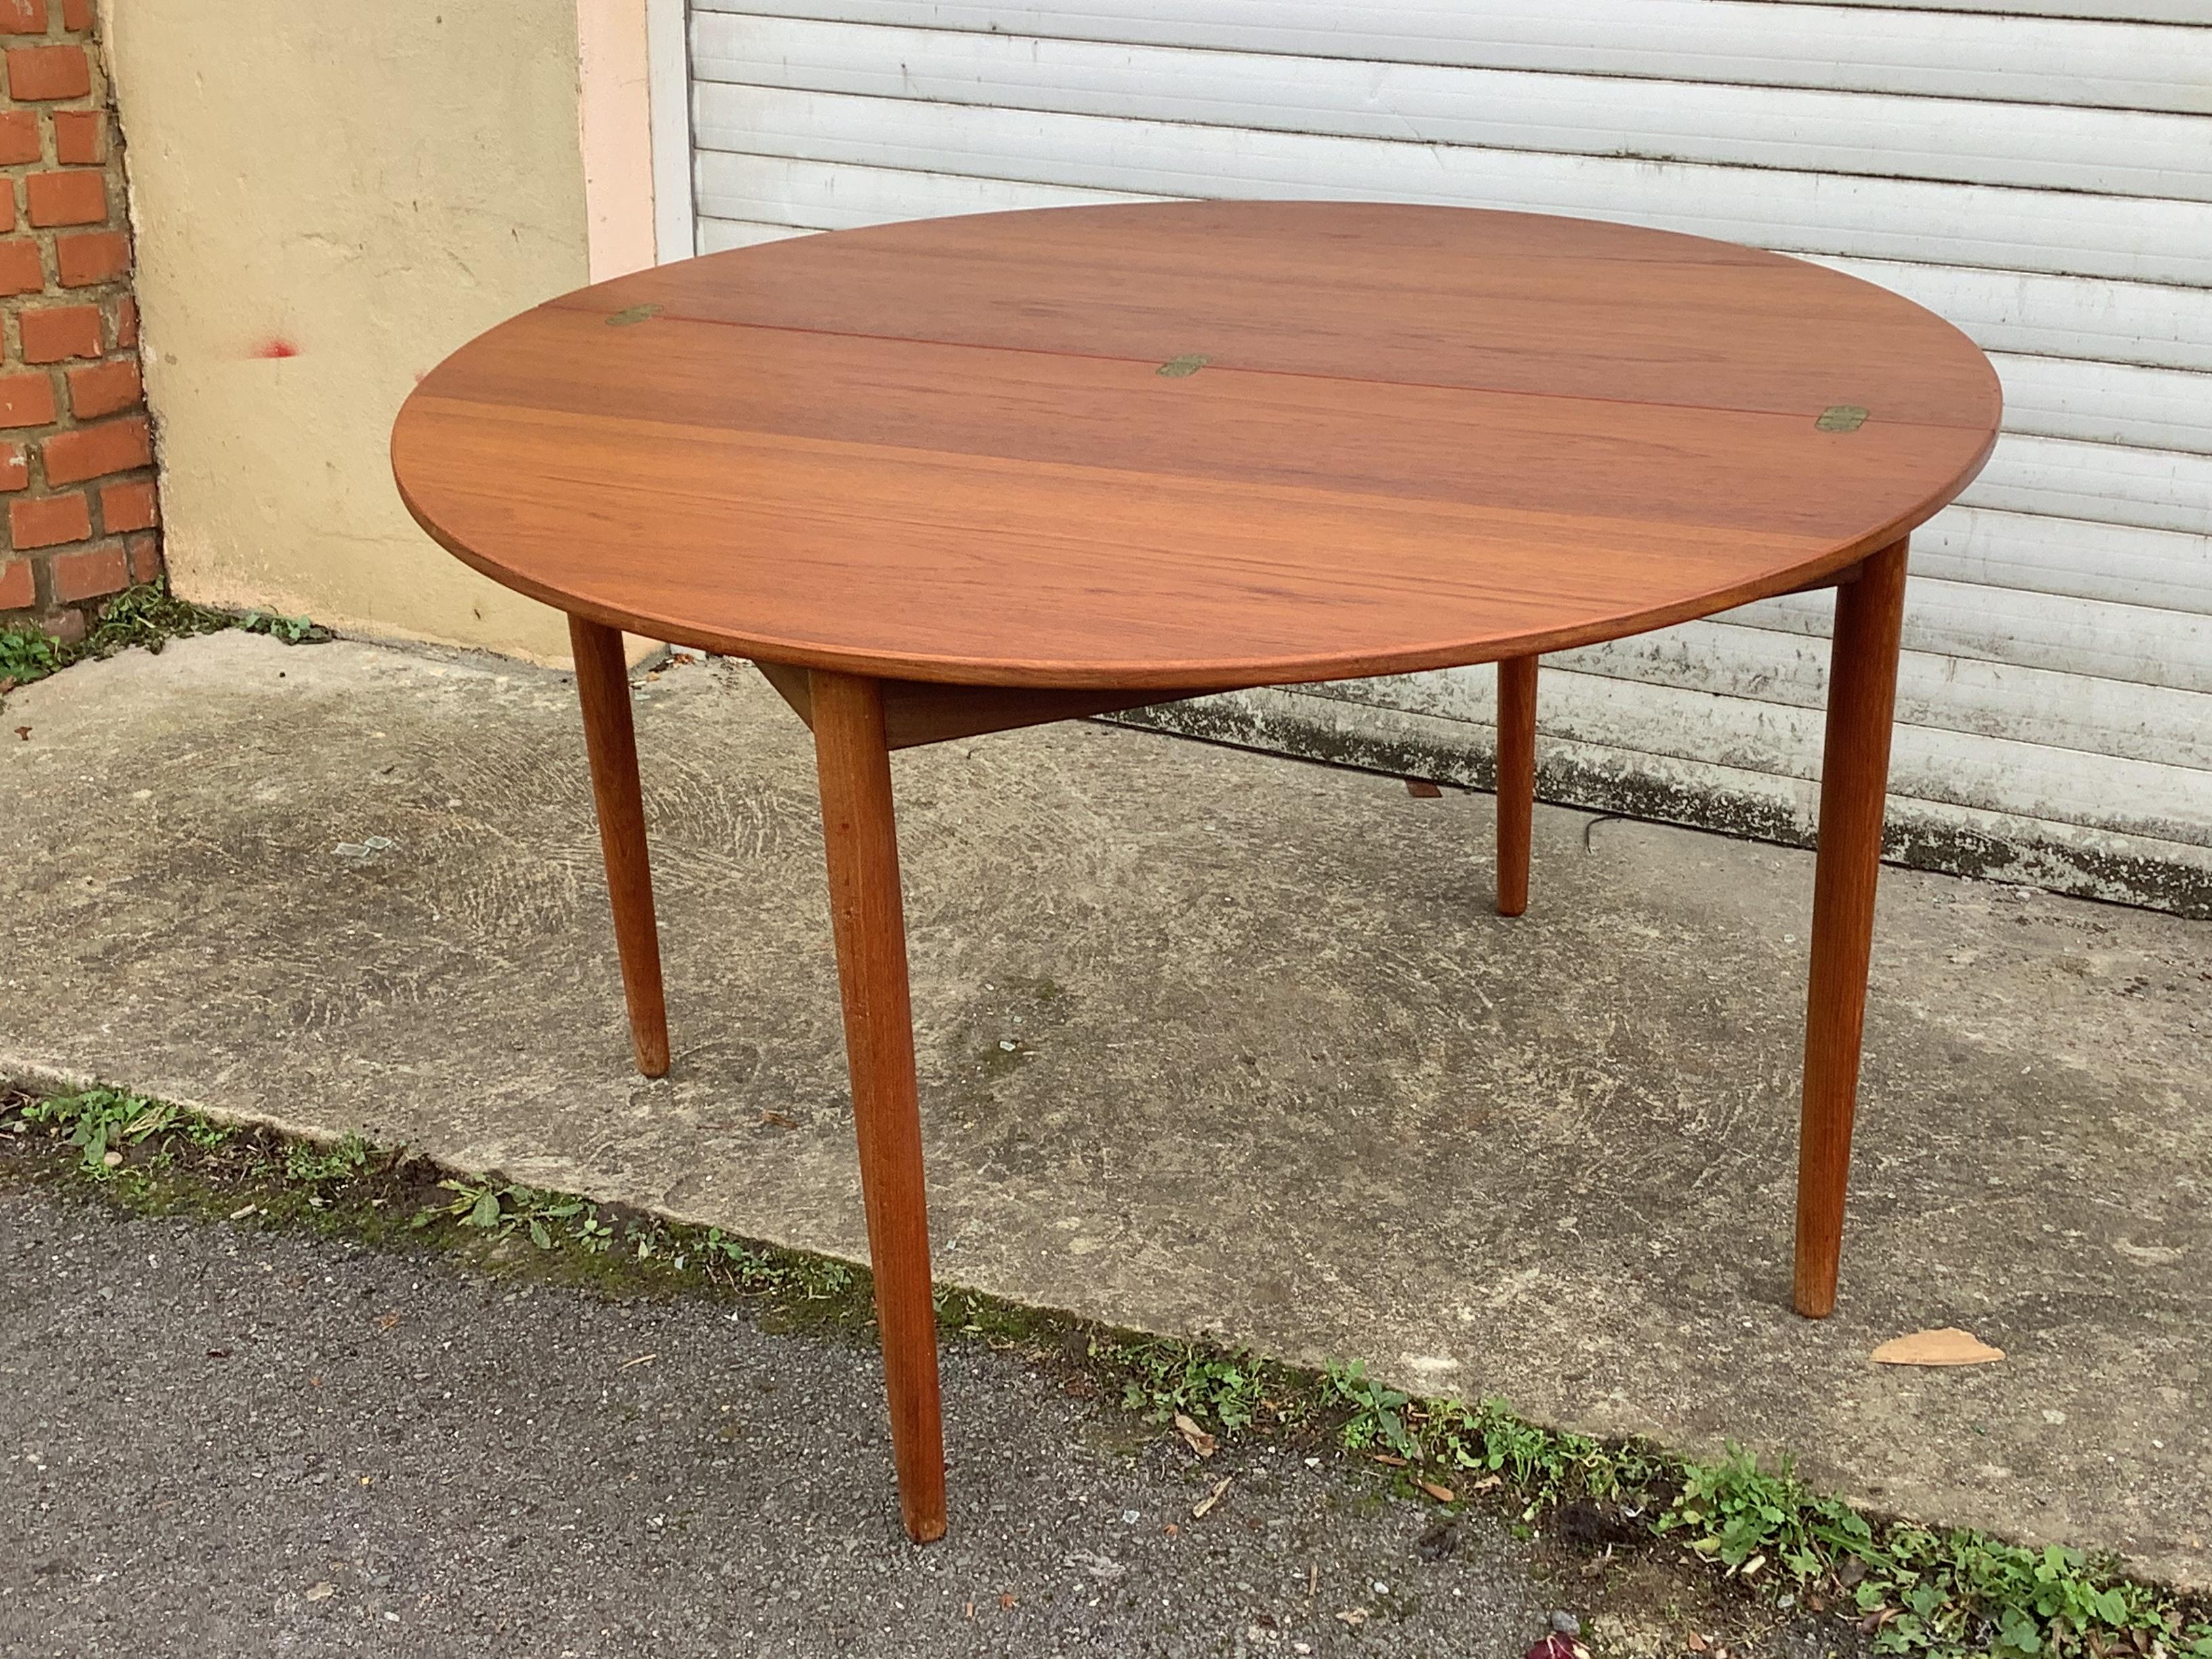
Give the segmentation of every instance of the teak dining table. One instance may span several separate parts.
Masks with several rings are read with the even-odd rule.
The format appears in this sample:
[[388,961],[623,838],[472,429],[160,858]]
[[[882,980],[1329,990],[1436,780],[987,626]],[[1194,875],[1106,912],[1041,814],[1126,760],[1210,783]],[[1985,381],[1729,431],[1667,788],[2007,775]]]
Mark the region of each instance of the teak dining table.
[[1837,596],[1820,799],[1797,1188],[1794,1306],[1816,1318],[1833,1309],[1883,819],[1909,533],[1961,492],[1991,452],[2002,399],[1987,358],[1942,318],[1874,285],[1803,261],[1685,234],[1540,215],[1352,202],[1125,204],[934,219],[805,237],[680,262],[571,293],[492,328],[425,376],[397,418],[392,462],[409,510],[435,540],[481,573],[567,612],[637,1068],[658,1077],[671,1062],[622,630],[755,662],[814,737],[858,1150],[903,1521],[917,1541],[941,1535],[946,1516],[934,1320],[890,750],[1230,690],[1494,663],[1498,665],[1497,908],[1517,915],[1528,896],[1539,655],[1698,618],[1762,597],[1832,586]]

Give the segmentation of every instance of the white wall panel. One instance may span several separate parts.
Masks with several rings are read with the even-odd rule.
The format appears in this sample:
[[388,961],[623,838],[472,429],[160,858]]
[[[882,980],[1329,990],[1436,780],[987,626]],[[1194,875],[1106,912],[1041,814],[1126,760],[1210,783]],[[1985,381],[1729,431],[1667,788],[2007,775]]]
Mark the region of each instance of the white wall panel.
[[[1904,638],[1905,647],[1961,659],[2044,668],[2136,684],[2212,693],[2212,617],[2005,588],[1991,588],[1918,574],[1910,576]],[[1760,600],[1727,614],[1753,626],[1826,635],[1833,596],[1818,591]]]
[[1865,177],[1252,130],[702,82],[696,95],[695,131],[705,149],[1157,196],[1389,199],[1580,214],[1753,243],[1785,251],[2212,287],[2212,203]]
[[2203,536],[1955,506],[1939,515],[1914,536],[1912,568],[1923,574],[1967,584],[2065,595],[2197,615],[2212,613],[2212,539]]
[[703,254],[729,251],[813,233],[799,228],[739,219],[702,216],[697,223],[697,252]]
[[[2027,17],[2064,17],[2111,20],[2125,22],[2169,23],[2200,27],[2212,26],[2212,6],[2204,0],[1922,0],[1930,9],[1983,15],[2008,23]],[[1834,6],[1839,9],[1856,10],[1872,5],[1872,0],[1802,0],[1802,3]]]
[[[2089,828],[2212,846],[2212,830],[2191,782],[2202,771],[1942,727],[1901,725],[1893,747],[1892,793],[1917,799],[1945,800],[1984,811],[2018,811],[2023,799],[2033,802],[2034,816]],[[1590,742],[1684,762],[1804,779],[1817,777],[1822,711],[1813,707],[1655,681],[1628,681],[1611,676],[1552,667],[1540,676],[1543,732],[1557,739]],[[1324,695],[1455,720],[1494,719],[1493,674],[1482,670],[1456,670],[1329,689]]]
[[1899,292],[1950,319],[1989,350],[2133,365],[2212,371],[2212,288],[2162,286],[2016,270],[1995,270],[1830,256],[1812,256],[1823,264]]
[[1995,102],[1559,74],[1179,49],[722,15],[702,17],[695,30],[694,76],[703,82],[1497,149],[1523,150],[2200,199],[2212,188],[2201,117],[2047,105],[2025,123],[2016,106]]
[[[2153,763],[2212,770],[2212,694],[1910,649],[1900,661],[1897,718],[1906,724]],[[1825,707],[1829,650],[1826,638],[1711,620],[1559,654],[1547,665],[1631,682],[1675,685],[1742,698],[1818,709]]]
[[2011,511],[2170,530],[2198,536],[2212,532],[2212,458],[2182,453],[2083,442],[2008,431],[1984,471],[1961,498],[1968,504]]
[[[880,24],[1020,37],[1170,46],[1370,62],[1524,70],[1722,84],[1795,87],[2199,113],[2212,112],[2212,84],[2200,69],[2203,40],[2185,29],[2084,20],[2092,5],[2060,5],[2063,17],[2008,16],[2000,51],[1993,51],[1990,23],[1929,9],[1837,10],[1756,0],[1485,0],[1485,3],[1347,3],[1346,0],[1095,0],[1085,4],[994,3],[979,0],[694,0],[699,12]],[[2148,17],[2150,5],[2122,9]]]
[[1140,199],[1139,195],[937,173],[849,167],[770,155],[702,152],[698,161],[700,211],[705,216],[786,224],[812,229],[840,229],[913,217]]
[[2203,455],[2212,454],[2212,401],[2204,374],[2055,357],[1992,353],[2004,390],[2008,429],[2016,433]]

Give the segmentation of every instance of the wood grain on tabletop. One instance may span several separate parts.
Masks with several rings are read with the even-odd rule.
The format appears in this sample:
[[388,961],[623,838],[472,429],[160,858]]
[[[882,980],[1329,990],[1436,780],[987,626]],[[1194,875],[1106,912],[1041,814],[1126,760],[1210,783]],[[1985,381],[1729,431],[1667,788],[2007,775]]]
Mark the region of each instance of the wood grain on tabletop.
[[[441,542],[495,579],[600,621],[714,650],[850,672],[979,684],[1200,689],[1416,669],[1559,648],[1708,612],[1837,570],[1923,521],[1972,479],[1994,441],[2000,397],[1986,359],[1950,325],[1894,295],[1820,267],[1701,238],[1546,216],[1370,204],[1146,204],[925,221],[789,240],[686,262],[582,290],[502,325],[447,359],[410,397],[393,434],[394,468],[411,510]],[[1870,411],[1856,431],[1821,431],[1814,418],[1837,404]],[[1161,365],[1193,354],[1206,362],[1177,377]]]

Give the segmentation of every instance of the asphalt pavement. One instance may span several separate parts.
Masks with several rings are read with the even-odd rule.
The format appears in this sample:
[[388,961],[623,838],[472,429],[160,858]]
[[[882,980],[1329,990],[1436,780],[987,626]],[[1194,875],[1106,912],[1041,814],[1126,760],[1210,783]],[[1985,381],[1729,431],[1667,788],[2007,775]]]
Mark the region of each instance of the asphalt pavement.
[[[238,1224],[151,1218],[21,1187],[0,1193],[1,1652],[12,1656],[473,1655],[573,1659],[641,1655],[1522,1655],[1560,1613],[1591,1620],[1598,1653],[1681,1651],[1679,1584],[1649,1569],[1626,1588],[1481,1515],[1448,1522],[1425,1500],[1392,1498],[1369,1470],[1291,1448],[1225,1448],[1211,1460],[1009,1352],[956,1341],[944,1361],[953,1526],[944,1543],[917,1549],[899,1531],[874,1354],[848,1334],[774,1332],[714,1298],[619,1303],[586,1291],[519,1285],[443,1259]],[[1823,1653],[1823,1632],[1784,1632],[1778,1651]]]

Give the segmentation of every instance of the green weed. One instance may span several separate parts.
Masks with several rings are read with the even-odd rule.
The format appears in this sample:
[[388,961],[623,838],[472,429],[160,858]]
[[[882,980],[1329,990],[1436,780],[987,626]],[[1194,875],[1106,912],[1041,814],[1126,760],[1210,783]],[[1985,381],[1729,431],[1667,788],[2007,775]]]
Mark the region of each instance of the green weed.
[[80,645],[67,648],[65,660],[105,657],[126,648],[139,647],[158,653],[169,640],[218,631],[237,624],[237,617],[231,613],[198,605],[169,594],[151,584],[131,587],[106,602],[92,629]]
[[1684,1464],[1677,1498],[1656,1522],[1656,1531],[1679,1535],[1692,1552],[1747,1579],[1769,1570],[1798,1585],[1825,1584],[1848,1590],[1878,1653],[1935,1656],[2066,1656],[2157,1652],[2212,1656],[2212,1620],[2185,1613],[2170,1597],[2072,1549],[2011,1545],[1969,1529],[1932,1529],[1899,1522],[1880,1527],[1838,1500],[1808,1490],[1788,1467],[1765,1471],[1749,1453],[1733,1446],[1720,1465]]
[[1274,1425],[1294,1420],[1297,1413],[1287,1407],[1298,1391],[1286,1373],[1241,1351],[1225,1351],[1186,1341],[1166,1340],[1117,1340],[1095,1336],[1089,1346],[1089,1356],[1121,1372],[1123,1407],[1141,1413],[1149,1423],[1167,1424],[1177,1413],[1235,1433],[1263,1420]]
[[329,630],[303,617],[286,617],[256,609],[242,615],[199,605],[173,597],[155,584],[130,587],[106,603],[97,622],[82,641],[66,645],[34,629],[17,627],[0,630],[0,697],[13,688],[41,679],[78,661],[106,657],[134,647],[158,653],[169,641],[235,628],[270,635],[290,644],[320,643],[333,637]]
[[469,1181],[449,1177],[438,1182],[439,1188],[454,1194],[449,1203],[418,1211],[411,1224],[420,1229],[443,1217],[497,1239],[521,1234],[542,1252],[554,1249],[557,1234],[602,1250],[611,1239],[611,1230],[599,1223],[597,1209],[584,1200],[514,1183]]
[[696,1246],[702,1261],[728,1273],[737,1287],[752,1293],[785,1293],[809,1301],[825,1301],[840,1297],[857,1285],[858,1277],[848,1265],[831,1259],[767,1249],[723,1234],[720,1229],[709,1228]]
[[1417,1399],[1371,1378],[1360,1361],[1329,1370],[1324,1382],[1339,1407],[1349,1410],[1340,1435],[1347,1449],[1385,1453],[1450,1481],[1492,1475],[1522,1498],[1524,1520],[1567,1497],[1611,1502],[1641,1493],[1656,1480],[1661,1467],[1652,1455],[1632,1443],[1606,1443],[1587,1436],[1542,1429],[1519,1418],[1501,1401],[1486,1400],[1472,1406],[1454,1399]]
[[45,1126],[70,1146],[81,1150],[80,1170],[94,1178],[105,1179],[122,1160],[121,1146],[143,1140],[173,1126],[181,1115],[181,1108],[140,1096],[105,1088],[94,1088],[71,1094],[29,1102],[19,1108],[25,1122]]
[[244,631],[265,635],[289,645],[326,643],[335,636],[329,629],[304,617],[288,617],[256,608],[246,611],[232,623]]
[[11,627],[0,632],[0,691],[13,684],[27,684],[46,677],[63,665],[62,647],[41,630]]
[[287,1180],[310,1185],[344,1180],[366,1170],[372,1151],[368,1143],[357,1134],[349,1133],[333,1146],[325,1146],[304,1140],[291,1141],[285,1149],[284,1170]]

